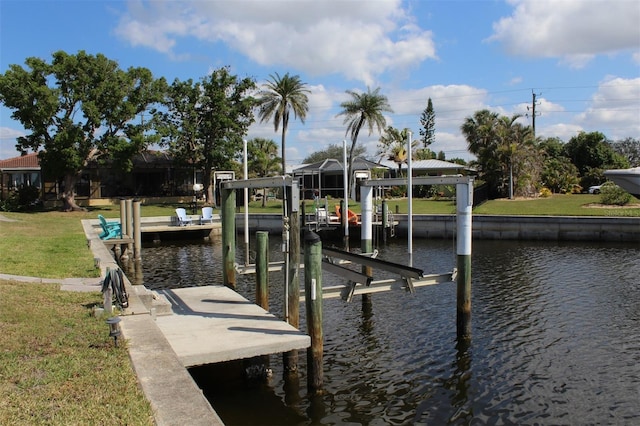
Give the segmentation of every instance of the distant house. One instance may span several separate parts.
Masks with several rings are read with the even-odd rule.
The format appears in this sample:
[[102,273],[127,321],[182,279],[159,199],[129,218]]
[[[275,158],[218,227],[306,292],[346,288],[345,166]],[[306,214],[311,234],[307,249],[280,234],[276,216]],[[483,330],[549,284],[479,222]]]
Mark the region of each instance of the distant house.
[[18,189],[24,186],[33,186],[41,190],[43,189],[41,172],[38,157],[36,153],[33,153],[4,160],[0,160],[0,200],[6,199],[10,192]]
[[[427,160],[413,160],[411,165],[412,169],[412,176],[437,176],[448,175],[467,174],[473,170],[466,166],[441,160],[433,159]],[[390,171],[390,177],[398,177],[398,164],[389,160],[384,160],[379,163],[388,167]],[[407,174],[408,164],[403,162],[401,165],[402,176],[406,177]]]
[[[133,168],[131,172],[125,173],[115,168],[103,166],[94,161],[80,174],[76,187],[76,201],[82,205],[96,205],[109,203],[118,198],[125,197],[163,198],[164,200],[168,197],[179,201],[193,197],[193,183],[201,180],[201,173],[195,173],[192,168],[175,166],[173,159],[167,152],[156,151],[148,151],[135,156],[133,160]],[[0,199],[5,200],[11,192],[25,185],[40,188],[42,200],[46,203],[56,203],[63,189],[63,182],[55,177],[43,176],[37,153],[33,153],[0,161]]]
[[[301,187],[305,191],[304,198],[323,197],[330,196],[340,198],[344,196],[343,180],[344,168],[340,161],[333,159],[329,159],[317,163],[304,165],[294,168],[292,172],[294,177],[300,178],[302,183]],[[399,176],[397,163],[387,160],[377,163],[358,158],[354,162],[355,188],[351,188],[349,196],[353,199],[359,199],[359,187],[358,182],[364,179],[379,177],[406,177],[407,173],[407,163],[402,163],[401,168],[402,174]],[[433,159],[412,161],[412,176],[434,176],[467,174],[474,170],[462,165],[440,160]]]
[[[312,198],[315,196],[322,198],[328,196],[339,198],[344,198],[344,167],[343,163],[335,159],[327,159],[316,163],[302,165],[293,169],[293,176],[298,177],[301,181],[301,190],[303,190],[304,198]],[[359,199],[358,182],[363,179],[367,179],[378,173],[382,176],[388,169],[386,166],[360,158],[354,158],[353,169],[355,177],[356,188],[352,188],[350,192],[350,198]]]

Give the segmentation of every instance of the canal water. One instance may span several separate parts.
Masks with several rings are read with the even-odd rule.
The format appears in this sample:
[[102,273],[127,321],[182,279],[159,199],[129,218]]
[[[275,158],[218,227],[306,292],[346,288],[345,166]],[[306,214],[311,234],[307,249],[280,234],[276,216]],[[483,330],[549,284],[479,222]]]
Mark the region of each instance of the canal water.
[[[310,397],[306,390],[306,352],[300,352],[299,384],[283,382],[281,355],[268,357],[273,376],[265,382],[228,382],[214,369],[192,369],[192,374],[226,425],[352,425],[531,424],[576,425],[591,424],[640,425],[640,244],[506,241],[474,241],[472,260],[472,337],[469,344],[456,342],[456,289],[454,283],[418,288],[414,295],[398,291],[374,294],[369,305],[357,297],[350,303],[331,299],[324,302],[324,396]],[[220,240],[206,242],[173,242],[143,247],[143,283],[151,289],[221,284],[221,259]],[[417,240],[413,242],[413,266],[430,273],[445,273],[455,266],[455,244],[450,240]],[[395,240],[379,249],[379,258],[405,264],[408,258],[406,241]],[[282,273],[270,274],[270,311],[282,317]],[[240,276],[237,290],[250,300],[254,300],[254,276]],[[271,238],[271,261],[281,259],[279,240]],[[341,278],[324,273],[323,285],[339,284]],[[238,243],[238,262],[244,262],[244,247]],[[304,331],[304,309],[301,305],[301,326]]]

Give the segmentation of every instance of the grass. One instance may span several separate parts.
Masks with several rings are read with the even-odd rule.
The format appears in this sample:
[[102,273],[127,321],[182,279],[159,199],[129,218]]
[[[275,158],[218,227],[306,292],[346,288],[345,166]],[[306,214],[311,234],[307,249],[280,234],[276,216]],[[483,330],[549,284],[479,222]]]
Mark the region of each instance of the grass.
[[0,425],[60,425],[83,424],[138,425],[153,425],[152,410],[139,387],[129,359],[127,349],[122,345],[115,347],[104,320],[92,316],[90,307],[101,302],[100,293],[76,293],[60,291],[57,285],[23,283],[0,280],[0,410]]

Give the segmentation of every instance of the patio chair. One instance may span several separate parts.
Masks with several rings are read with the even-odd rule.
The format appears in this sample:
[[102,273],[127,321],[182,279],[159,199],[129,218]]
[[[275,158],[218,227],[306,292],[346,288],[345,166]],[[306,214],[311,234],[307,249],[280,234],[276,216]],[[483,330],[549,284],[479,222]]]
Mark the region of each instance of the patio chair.
[[200,224],[209,223],[213,223],[213,207],[202,207],[202,214],[200,217]]
[[192,225],[192,219],[187,216],[186,214],[186,210],[183,208],[176,208],[175,211],[177,216],[178,226]]
[[121,224],[116,222],[108,222],[103,216],[99,214],[98,218],[100,222],[102,233],[99,234],[99,238],[103,240],[107,240],[115,238],[122,238],[122,233]]

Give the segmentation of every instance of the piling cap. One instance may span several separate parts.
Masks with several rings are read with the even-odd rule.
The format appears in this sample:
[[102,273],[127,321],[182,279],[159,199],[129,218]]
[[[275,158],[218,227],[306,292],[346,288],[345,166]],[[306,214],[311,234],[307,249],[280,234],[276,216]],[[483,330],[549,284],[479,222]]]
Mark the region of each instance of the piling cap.
[[304,243],[307,244],[314,244],[320,242],[321,240],[320,236],[316,233],[307,229],[305,229],[304,238]]

